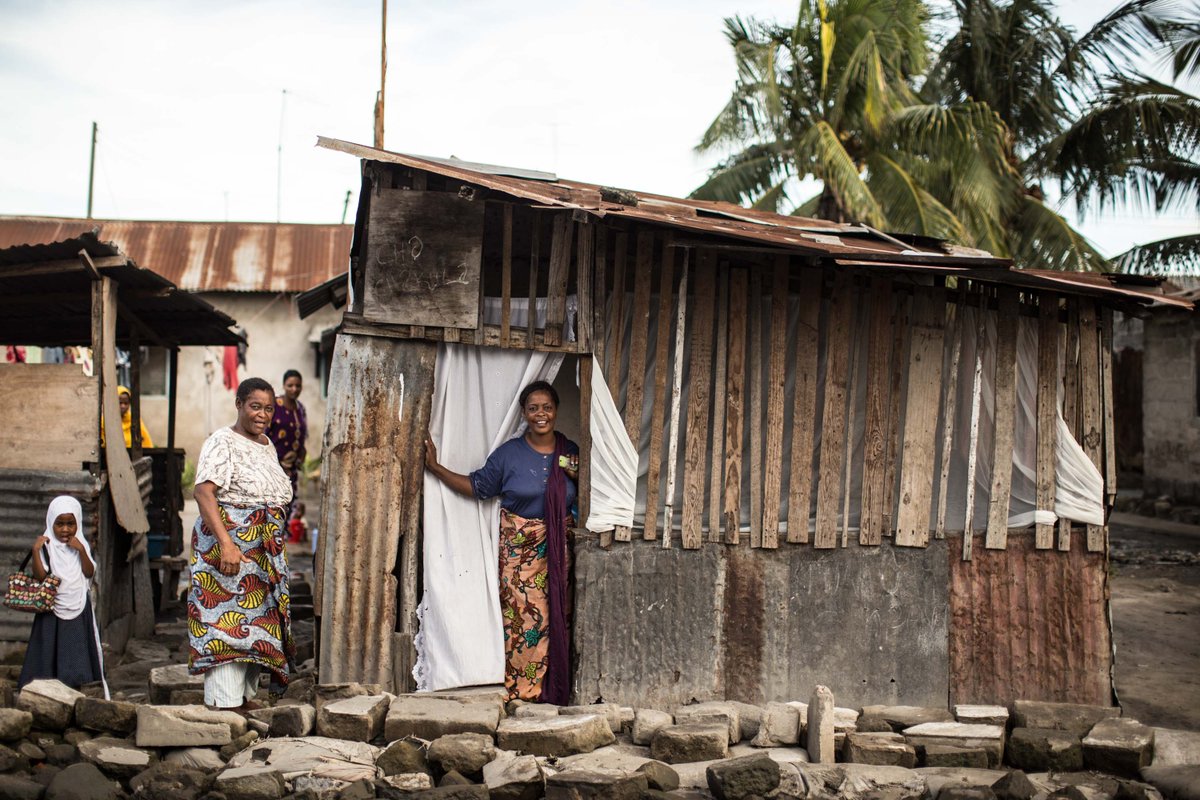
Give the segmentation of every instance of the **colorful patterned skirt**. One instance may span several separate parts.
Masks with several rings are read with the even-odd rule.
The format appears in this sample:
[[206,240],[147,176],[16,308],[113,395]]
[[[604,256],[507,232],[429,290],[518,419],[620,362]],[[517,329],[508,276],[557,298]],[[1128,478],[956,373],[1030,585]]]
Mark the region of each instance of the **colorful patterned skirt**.
[[220,543],[199,518],[192,533],[191,588],[188,597],[188,619],[190,639],[189,670],[191,674],[201,674],[218,665],[235,662],[258,665],[270,672],[270,691],[272,695],[282,694],[289,680],[289,666],[294,650],[290,627],[287,556],[284,542],[286,513],[283,508],[263,506],[250,507],[221,503],[221,518],[232,539],[251,561],[242,563],[237,575],[227,576],[220,572]]
[[[547,547],[547,530],[544,520],[523,518],[502,508],[500,518],[499,547],[499,591],[505,638],[505,684],[509,697],[534,702],[540,699],[549,657],[549,615]],[[568,530],[573,524],[573,520],[568,520]]]

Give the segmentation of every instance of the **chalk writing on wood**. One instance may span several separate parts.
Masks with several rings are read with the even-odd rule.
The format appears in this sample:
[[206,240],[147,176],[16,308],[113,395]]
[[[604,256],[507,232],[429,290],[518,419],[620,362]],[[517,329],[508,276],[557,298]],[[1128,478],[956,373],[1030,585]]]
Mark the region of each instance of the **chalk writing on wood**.
[[484,212],[483,204],[466,200],[453,194],[438,192],[405,191],[401,192],[384,192],[371,198],[365,276],[363,317],[374,322],[472,329],[478,326],[481,258]]

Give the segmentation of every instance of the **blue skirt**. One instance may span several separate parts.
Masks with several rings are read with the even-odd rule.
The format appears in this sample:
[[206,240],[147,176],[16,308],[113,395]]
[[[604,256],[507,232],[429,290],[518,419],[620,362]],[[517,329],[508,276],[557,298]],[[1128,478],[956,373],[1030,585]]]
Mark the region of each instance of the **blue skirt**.
[[72,620],[61,620],[51,612],[36,614],[33,624],[18,687],[22,687],[31,681],[39,679],[56,679],[70,687],[78,689],[83,684],[102,680],[101,657],[97,649],[92,609],[89,598],[82,612]]

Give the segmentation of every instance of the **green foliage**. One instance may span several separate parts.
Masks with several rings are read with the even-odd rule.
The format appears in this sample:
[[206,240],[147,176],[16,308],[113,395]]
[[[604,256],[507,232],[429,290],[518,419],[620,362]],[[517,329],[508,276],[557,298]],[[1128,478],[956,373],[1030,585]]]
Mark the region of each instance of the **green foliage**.
[[196,464],[189,460],[185,460],[184,467],[181,476],[181,487],[185,497],[190,497],[194,491],[196,471]]

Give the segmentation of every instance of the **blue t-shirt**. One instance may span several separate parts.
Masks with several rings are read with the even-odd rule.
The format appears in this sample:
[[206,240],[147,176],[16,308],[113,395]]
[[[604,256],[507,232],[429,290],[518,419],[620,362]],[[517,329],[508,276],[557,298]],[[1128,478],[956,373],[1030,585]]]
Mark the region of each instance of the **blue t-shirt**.
[[[500,495],[502,507],[519,516],[530,519],[543,519],[545,512],[545,490],[554,453],[542,454],[529,445],[522,434],[502,444],[489,456],[484,466],[469,475],[475,496],[482,500]],[[566,475],[566,506],[569,510],[576,501],[576,483]],[[578,445],[568,439],[566,449],[567,455],[579,454]]]

